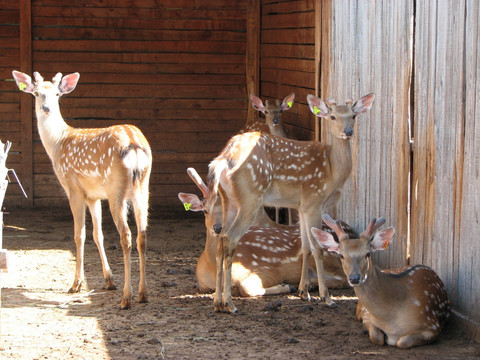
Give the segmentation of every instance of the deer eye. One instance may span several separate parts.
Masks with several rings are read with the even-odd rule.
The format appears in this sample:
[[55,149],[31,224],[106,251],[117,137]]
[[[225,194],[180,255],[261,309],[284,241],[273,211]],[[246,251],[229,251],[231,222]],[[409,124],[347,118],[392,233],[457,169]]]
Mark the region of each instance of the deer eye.
[[332,120],[336,120],[336,117],[333,115],[330,116]]
[[34,96],[37,96],[35,97],[39,96],[39,93],[38,92],[34,92]]
[[267,114],[270,112],[267,110],[265,110],[264,113]]
[[338,255],[340,259],[344,259],[344,256],[342,254],[338,253]]

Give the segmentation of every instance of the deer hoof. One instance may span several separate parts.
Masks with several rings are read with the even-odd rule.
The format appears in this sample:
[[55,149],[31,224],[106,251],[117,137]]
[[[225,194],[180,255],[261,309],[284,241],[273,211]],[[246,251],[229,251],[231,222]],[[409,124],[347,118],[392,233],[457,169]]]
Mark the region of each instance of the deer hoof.
[[121,303],[121,310],[126,310],[131,309],[131,302],[132,304],[131,298],[127,299],[124,298]]
[[301,289],[298,293],[299,296],[301,300],[307,301],[311,301],[311,297],[308,291],[302,290]]
[[115,283],[114,285],[113,279],[109,278],[106,278],[105,281],[105,288],[108,290],[115,290],[117,289]]
[[84,283],[84,281],[79,280],[75,280],[72,286],[68,291],[70,293],[76,293],[80,292],[83,287]]
[[140,294],[139,297],[139,303],[148,303],[148,298],[147,294]]

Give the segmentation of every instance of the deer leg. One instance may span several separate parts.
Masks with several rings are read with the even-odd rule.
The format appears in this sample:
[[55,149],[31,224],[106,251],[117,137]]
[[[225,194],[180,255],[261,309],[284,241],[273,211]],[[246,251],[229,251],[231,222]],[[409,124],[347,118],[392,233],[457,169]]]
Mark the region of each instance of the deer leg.
[[131,247],[132,249],[131,233],[127,221],[127,206],[126,201],[122,199],[113,199],[109,201],[110,209],[113,218],[120,236],[120,242],[122,247],[124,260],[125,283],[124,284],[123,298],[121,304],[121,309],[127,309],[131,308],[132,297],[131,276]]
[[105,288],[108,290],[115,290],[116,288],[113,279],[112,272],[110,268],[104,248],[104,239],[102,229],[102,215],[101,200],[87,200],[87,204],[92,218],[93,230],[93,237],[99,252],[101,258],[103,274],[105,282]]
[[438,332],[424,331],[425,332],[415,334],[407,335],[400,338],[398,340],[396,343],[396,346],[403,349],[407,349],[412,347],[417,346],[423,345],[431,342],[437,338],[439,334]]
[[308,229],[307,233],[311,251],[315,261],[316,267],[319,292],[322,301],[324,301],[328,307],[334,308],[336,305],[330,297],[328,288],[326,284],[322,250],[319,245],[314,238],[311,232],[311,228],[314,226],[321,227],[322,221],[321,217],[314,216],[312,217],[306,217],[305,219],[306,229]]
[[222,300],[223,288],[223,274],[224,276],[223,270],[224,264],[223,266],[224,260],[224,243],[228,241],[228,239],[225,239],[225,236],[221,235],[218,239],[216,255],[216,279],[215,283],[214,304],[214,308],[216,312],[223,312]]
[[298,293],[299,297],[303,300],[310,301],[311,299],[308,289],[309,285],[309,263],[310,259],[311,251],[306,228],[305,225],[305,219],[302,212],[299,212],[300,222],[300,227],[302,247],[302,265],[301,276],[299,285],[298,289]]
[[[139,268],[140,272],[139,289],[139,302],[144,303],[148,302],[148,296],[146,278],[146,245],[147,237],[146,232],[148,219],[148,177],[139,188],[136,190],[132,199],[135,215],[137,227],[137,237],[136,242],[139,255]],[[147,184],[145,187],[144,184]]]
[[69,196],[70,206],[74,221],[74,239],[76,246],[76,266],[74,282],[69,290],[69,293],[79,292],[83,287],[85,283],[84,276],[84,254],[85,232],[85,203],[83,197],[73,194]]
[[221,239],[229,241],[224,241],[224,268],[223,291],[223,295],[222,300],[225,312],[236,313],[238,312],[231,298],[231,272],[234,253],[238,245],[240,239],[247,231],[254,220],[262,204],[254,198],[252,201],[246,201],[240,206],[238,208],[237,214],[233,222],[226,232],[225,236]]

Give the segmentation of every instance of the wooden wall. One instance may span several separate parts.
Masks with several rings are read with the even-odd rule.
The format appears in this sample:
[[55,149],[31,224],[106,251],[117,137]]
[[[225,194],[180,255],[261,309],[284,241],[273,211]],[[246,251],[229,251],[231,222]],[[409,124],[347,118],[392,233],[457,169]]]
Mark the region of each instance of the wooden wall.
[[296,95],[295,103],[291,110],[285,113],[282,119],[292,135],[299,139],[310,140],[314,138],[315,120],[307,106],[306,98],[307,94],[315,94],[315,2],[311,0],[280,1],[276,0],[261,0],[260,63],[260,95],[262,99],[282,99],[293,91]]
[[413,154],[412,205],[412,261],[431,265],[446,283],[456,310],[475,324],[477,328],[476,337],[480,339],[480,245],[478,240],[479,224],[480,184],[479,180],[480,152],[478,145],[478,126],[480,119],[480,45],[480,6],[476,0],[438,2],[417,2],[416,14],[414,92],[414,131],[415,145]]
[[[189,166],[194,166],[204,173],[210,160],[219,152],[231,135],[243,126],[246,118],[247,100],[245,74],[246,2],[241,0],[212,0],[194,3],[184,0],[168,0],[160,2],[152,0],[89,0],[78,2],[55,0],[32,0],[31,5],[31,67],[49,79],[57,72],[68,73],[80,71],[80,81],[75,91],[62,99],[62,112],[69,125],[81,127],[97,127],[123,123],[135,124],[144,132],[152,145],[154,163],[151,181],[151,202],[153,206],[182,207],[175,194],[181,191],[193,191],[194,187],[184,171]],[[33,142],[33,188],[30,193],[35,206],[65,204],[65,198],[52,171],[52,167],[34,127]],[[13,101],[11,108],[13,128],[18,127],[18,100],[27,94],[14,94],[14,83],[2,82],[2,87],[9,91]],[[18,27],[13,24],[9,41],[15,49],[19,47]],[[3,2],[19,17],[19,4],[17,0]],[[2,78],[11,78],[10,72],[21,64],[10,63],[6,68]],[[1,129],[0,138],[8,138]],[[7,200],[19,200],[12,195]],[[12,54],[12,60],[19,57]],[[18,145],[18,136],[14,140]]]
[[[395,266],[419,263],[431,266],[445,283],[457,317],[475,339],[480,339],[480,281],[479,204],[480,198],[479,167],[480,151],[478,140],[480,70],[480,7],[477,1],[364,1],[358,2],[325,0],[322,19],[329,19],[330,24],[322,28],[322,43],[329,45],[321,60],[321,94],[326,97],[332,95],[341,101],[350,96],[356,98],[371,91],[377,93],[376,101],[371,112],[358,118],[353,142],[354,166],[352,175],[346,184],[339,208],[339,216],[358,229],[363,229],[371,216],[387,216],[387,223],[396,227],[396,238],[387,251],[377,256],[381,266]],[[328,141],[328,127],[324,121],[321,138]]]

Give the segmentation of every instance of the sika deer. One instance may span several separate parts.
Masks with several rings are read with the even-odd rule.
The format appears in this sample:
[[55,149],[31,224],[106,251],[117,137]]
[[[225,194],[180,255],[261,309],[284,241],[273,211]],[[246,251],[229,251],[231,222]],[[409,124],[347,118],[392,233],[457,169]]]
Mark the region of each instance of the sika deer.
[[116,289],[104,249],[101,222],[101,199],[108,199],[111,213],[119,233],[125,264],[125,281],[121,309],[130,309],[132,300],[131,273],[131,233],[127,223],[128,201],[133,204],[137,226],[137,247],[139,254],[140,269],[139,302],[148,301],[145,273],[146,237],[148,202],[149,195],[148,191],[152,160],[152,155],[148,142],[139,129],[131,125],[121,125],[96,129],[76,129],[67,125],[61,114],[59,106],[59,98],[75,89],[80,76],[77,72],[63,77],[58,72],[51,82],[44,81],[40,74],[35,72],[35,80],[33,84],[29,75],[13,70],[13,76],[19,89],[34,96],[39,133],[43,145],[52,162],[54,170],[68,197],[74,220],[74,236],[77,252],[75,279],[69,292],[78,292],[83,288],[84,280],[85,204],[89,208],[92,218],[94,240],[98,248],[102,262],[103,273],[107,289]]
[[275,99],[275,103],[270,103],[267,99],[264,105],[260,98],[251,93],[250,97],[251,103],[254,109],[261,112],[265,115],[265,122],[259,120],[255,120],[248,123],[239,133],[258,131],[274,135],[285,138],[290,138],[287,130],[283,125],[281,120],[283,112],[290,109],[293,105],[295,94],[291,93],[282,100],[281,104],[279,99]]
[[309,259],[312,252],[315,260],[320,294],[328,306],[334,306],[325,283],[321,250],[308,229],[314,226],[321,226],[321,211],[337,202],[341,194],[341,190],[352,169],[352,158],[349,141],[353,133],[353,123],[356,116],[370,109],[374,99],[374,94],[369,94],[353,104],[349,102],[344,106],[337,106],[331,101],[328,107],[322,100],[311,95],[307,99],[312,111],[316,116],[332,118],[333,142],[331,146],[314,141],[306,142],[284,139],[272,135],[252,132],[234,136],[219,155],[209,165],[210,190],[222,197],[222,228],[217,254],[216,292],[214,298],[215,311],[237,312],[231,298],[231,270],[233,255],[240,239],[251,225],[261,205],[294,208],[299,211],[303,255],[302,272],[299,288],[299,293],[302,298],[309,299],[307,274]]
[[[300,279],[302,265],[300,230],[298,226],[292,226],[280,225],[270,219],[261,206],[259,214],[250,228],[242,237],[235,252],[232,267],[232,294],[243,296],[254,296],[286,293],[290,292],[292,287],[287,285],[297,285]],[[179,193],[178,196],[187,210],[204,212],[206,229],[206,241],[205,248],[197,262],[196,273],[200,292],[207,292],[215,289],[216,250],[218,243],[218,236],[221,230],[221,202],[219,198],[209,203],[214,205],[207,211],[206,207],[212,194],[201,178],[193,168],[189,168],[187,172],[203,193],[203,200],[194,194]],[[325,278],[328,287],[339,288],[345,288],[347,284],[338,256],[325,252],[324,256]],[[314,263],[310,261],[309,270],[310,283],[317,283]],[[356,236],[353,230],[347,224],[342,223],[343,229],[351,235]],[[324,225],[322,229],[334,233],[328,226]]]
[[369,333],[370,340],[377,345],[381,345],[385,343],[402,348],[409,348],[429,343],[437,339],[450,316],[450,305],[445,287],[441,280],[431,268],[421,265],[410,266],[399,269],[382,270],[373,264],[371,253],[381,250],[385,250],[393,239],[395,229],[391,227],[374,233],[385,222],[385,218],[373,219],[365,231],[356,239],[351,239],[342,229],[339,222],[332,219],[329,215],[324,215],[323,219],[338,236],[340,242],[335,241],[332,235],[316,228],[312,228],[312,233],[320,245],[329,251],[340,255],[345,273],[359,300],[356,313],[358,319],[362,321]]

